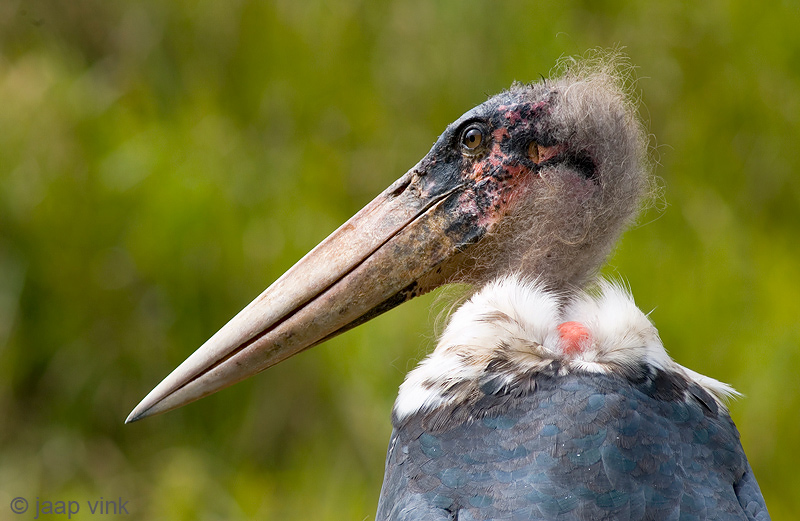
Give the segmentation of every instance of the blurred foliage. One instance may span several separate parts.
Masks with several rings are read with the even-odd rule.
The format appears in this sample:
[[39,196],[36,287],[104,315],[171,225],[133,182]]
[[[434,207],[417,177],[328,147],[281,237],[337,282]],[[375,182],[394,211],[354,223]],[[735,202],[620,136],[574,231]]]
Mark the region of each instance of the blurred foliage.
[[629,281],[642,308],[650,311],[671,354],[684,365],[732,384],[745,394],[731,409],[775,520],[800,517],[800,473],[794,448],[800,439],[800,321],[800,175],[800,8],[792,1],[637,2],[633,1],[468,2],[407,0],[393,2],[207,1],[6,0],[0,6],[0,430],[0,518],[13,497],[83,501],[120,496],[129,501],[130,519],[372,519],[382,478],[391,404],[404,374],[433,345],[436,296],[426,296],[242,384],[168,415],[124,427],[122,420],[147,391],[292,263],[419,159],[448,122],[514,80],[537,80],[562,56],[580,54],[592,47],[624,46],[636,66],[663,194],[626,236],[606,272]]

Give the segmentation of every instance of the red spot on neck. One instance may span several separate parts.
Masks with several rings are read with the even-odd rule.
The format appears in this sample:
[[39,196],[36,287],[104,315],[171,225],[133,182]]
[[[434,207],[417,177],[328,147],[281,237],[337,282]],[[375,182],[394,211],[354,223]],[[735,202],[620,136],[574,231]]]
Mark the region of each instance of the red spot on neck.
[[581,353],[588,344],[591,337],[590,333],[583,324],[574,321],[570,321],[558,325],[558,329],[562,342],[563,352],[567,355],[575,355]]

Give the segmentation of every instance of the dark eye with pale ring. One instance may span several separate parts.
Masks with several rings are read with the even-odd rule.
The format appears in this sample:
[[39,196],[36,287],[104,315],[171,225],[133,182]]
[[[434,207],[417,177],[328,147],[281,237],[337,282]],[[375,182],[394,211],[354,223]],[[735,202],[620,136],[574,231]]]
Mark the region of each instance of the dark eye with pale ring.
[[485,131],[483,127],[479,125],[471,125],[463,132],[461,140],[462,149],[465,153],[472,154],[476,153],[484,143],[485,139]]

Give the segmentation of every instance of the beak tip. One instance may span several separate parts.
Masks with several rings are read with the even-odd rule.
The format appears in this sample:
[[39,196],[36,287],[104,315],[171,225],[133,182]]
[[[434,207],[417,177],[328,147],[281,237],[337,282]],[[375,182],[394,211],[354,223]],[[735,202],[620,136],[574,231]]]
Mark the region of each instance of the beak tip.
[[164,397],[157,393],[159,389],[158,387],[152,391],[133,409],[125,420],[125,424],[133,423],[152,416],[153,416],[170,409],[164,407]]
[[142,409],[141,404],[134,408],[125,420],[124,424],[130,424],[150,416],[149,409]]

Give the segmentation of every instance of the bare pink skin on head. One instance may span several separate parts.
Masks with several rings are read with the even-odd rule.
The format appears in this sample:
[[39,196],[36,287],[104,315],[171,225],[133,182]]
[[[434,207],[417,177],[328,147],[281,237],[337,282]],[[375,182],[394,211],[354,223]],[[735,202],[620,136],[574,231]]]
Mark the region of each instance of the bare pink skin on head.
[[[541,169],[564,153],[567,148],[564,142],[548,146],[537,142],[536,136],[541,130],[539,126],[542,115],[552,110],[552,104],[546,101],[501,104],[496,108],[497,114],[492,120],[493,128],[489,129],[491,137],[487,150],[476,159],[468,170],[468,178],[473,182],[474,190],[465,191],[462,201],[465,207],[473,207],[480,224],[488,227],[497,222],[514,207],[517,201],[525,198],[528,188],[533,180],[539,177]],[[590,179],[575,179],[584,186],[576,188],[576,195],[588,196],[597,187]],[[533,142],[534,149],[530,150],[520,146],[520,139],[526,143]]]

